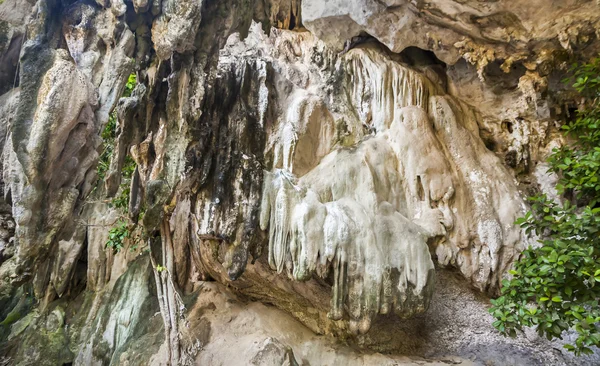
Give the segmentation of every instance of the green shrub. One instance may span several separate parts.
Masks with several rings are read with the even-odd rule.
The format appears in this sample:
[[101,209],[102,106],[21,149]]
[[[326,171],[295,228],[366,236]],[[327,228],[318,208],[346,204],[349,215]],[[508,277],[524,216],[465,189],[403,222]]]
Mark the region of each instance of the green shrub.
[[117,225],[110,229],[108,239],[106,245],[107,248],[111,248],[115,254],[119,252],[124,248],[124,240],[130,236],[130,229],[126,220],[118,220]]
[[577,112],[576,118],[562,127],[568,137],[574,139],[573,144],[554,150],[548,160],[551,171],[558,174],[557,192],[564,198],[564,203],[556,202],[542,194],[528,198],[532,203],[531,211],[516,222],[529,233],[535,233],[539,239],[539,246],[527,248],[511,272],[512,278],[503,281],[502,296],[492,302],[491,312],[496,319],[493,325],[502,333],[513,336],[525,326],[535,326],[539,334],[549,339],[560,338],[565,330],[574,329],[578,336],[574,344],[566,344],[565,348],[579,355],[592,353],[592,346],[600,346],[600,128],[600,59],[573,69],[573,86],[587,101]]

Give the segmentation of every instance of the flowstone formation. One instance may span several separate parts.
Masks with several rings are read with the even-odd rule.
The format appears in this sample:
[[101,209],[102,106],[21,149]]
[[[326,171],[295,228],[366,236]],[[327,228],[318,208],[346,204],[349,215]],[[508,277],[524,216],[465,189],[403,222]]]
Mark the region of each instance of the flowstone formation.
[[[387,314],[392,308],[399,316],[407,317],[426,310],[433,290],[433,267],[428,248],[430,243],[440,265],[456,265],[479,289],[492,291],[497,288],[502,274],[518,253],[522,235],[513,223],[524,208],[513,179],[496,156],[487,150],[479,138],[473,111],[447,95],[423,75],[402,65],[373,48],[353,49],[340,59],[344,90],[329,96],[335,105],[346,104],[348,111],[345,120],[356,133],[353,137],[357,144],[345,146],[335,139],[344,131],[337,130],[330,112],[317,110],[326,104],[307,89],[294,90],[288,113],[280,119],[273,149],[275,172],[267,174],[263,196],[261,228],[269,228],[269,264],[280,273],[285,267],[295,280],[308,280],[314,271],[324,279],[333,268],[332,309],[330,315],[333,319],[341,319],[345,307],[352,319],[360,324],[351,323],[351,328],[366,332],[375,313]],[[452,141],[471,142],[457,144]]]
[[[573,59],[587,60],[599,47],[596,33],[600,9],[594,1],[567,1],[557,10],[534,0],[529,5],[446,0],[424,1],[171,0],[51,1],[5,0],[0,2],[0,147],[2,151],[0,221],[0,365],[256,364],[263,365],[337,363],[361,364],[445,362],[475,363],[570,364],[573,356],[551,350],[559,347],[528,332],[513,341],[495,334],[486,306],[522,249],[532,241],[513,222],[527,210],[524,195],[537,189],[552,193],[553,176],[546,176],[541,162],[551,148],[565,142],[556,137],[560,123],[576,106],[572,92],[558,84]],[[578,364],[596,364],[597,355],[577,360]]]

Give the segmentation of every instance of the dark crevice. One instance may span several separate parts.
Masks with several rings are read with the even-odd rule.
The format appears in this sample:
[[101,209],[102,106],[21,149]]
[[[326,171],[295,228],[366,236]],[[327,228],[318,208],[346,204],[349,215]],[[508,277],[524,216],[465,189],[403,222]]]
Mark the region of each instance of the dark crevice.
[[18,87],[19,82],[18,68],[19,56],[24,41],[24,37],[21,33],[12,38],[5,53],[0,58],[0,95],[4,94],[14,87]]
[[438,58],[432,51],[426,50],[416,47],[408,47],[398,54],[402,57],[404,63],[414,67],[429,66],[435,65],[440,66],[445,70],[446,64]]
[[512,134],[513,132],[513,124],[511,121],[505,120],[503,121],[502,122],[502,129]]
[[436,56],[434,52],[416,47],[408,47],[399,53],[393,52],[384,44],[374,37],[364,32],[359,35],[347,40],[345,46],[343,53],[347,52],[353,48],[362,47],[372,47],[379,48],[382,52],[386,54],[393,60],[409,67],[421,73],[425,76],[433,83],[439,86],[442,90],[446,91],[448,83],[447,70],[447,65]]
[[527,69],[520,63],[514,63],[507,68],[502,66],[504,64],[504,60],[496,60],[489,63],[484,69],[485,82],[490,86],[492,91],[496,94],[503,94],[511,90],[516,90],[518,86],[519,80],[526,73]]
[[482,136],[481,136],[485,146],[486,146],[487,149],[493,152],[495,152],[497,149],[497,144],[493,138],[485,138]]
[[417,177],[417,192],[418,198],[421,202],[422,201],[425,199],[425,193],[420,174]]
[[292,30],[296,28],[296,24],[297,20],[295,14],[294,16],[293,10],[290,14],[290,18],[289,29]]
[[360,34],[349,39],[345,43],[344,52],[346,52],[361,45],[370,43],[375,44],[380,47],[384,49],[388,54],[393,52],[386,46],[374,37],[369,34],[365,32],[361,32]]

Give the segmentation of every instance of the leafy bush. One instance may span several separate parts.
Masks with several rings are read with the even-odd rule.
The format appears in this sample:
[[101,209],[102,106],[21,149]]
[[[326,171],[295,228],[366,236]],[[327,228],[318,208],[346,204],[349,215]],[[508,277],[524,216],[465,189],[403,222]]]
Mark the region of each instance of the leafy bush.
[[112,207],[119,209],[123,212],[126,213],[128,212],[128,208],[130,195],[130,188],[126,186],[124,188],[122,183],[119,193],[116,197],[111,200],[110,205]]
[[512,271],[512,278],[503,281],[502,296],[492,302],[491,312],[496,319],[494,326],[502,333],[513,336],[525,326],[535,326],[539,334],[549,339],[560,338],[565,331],[573,328],[578,335],[574,344],[566,344],[565,348],[579,355],[592,353],[592,346],[600,346],[600,136],[600,58],[590,63],[573,69],[574,87],[587,101],[577,112],[576,118],[562,127],[567,136],[574,139],[574,144],[554,150],[549,158],[550,170],[560,176],[556,191],[565,199],[563,204],[554,201],[543,194],[528,198],[532,203],[531,211],[516,222],[529,233],[534,233],[540,238],[539,245],[526,249]]
[[108,239],[106,245],[107,248],[111,248],[115,254],[119,252],[124,248],[124,240],[130,236],[130,230],[128,225],[125,220],[119,220],[116,226],[110,229]]

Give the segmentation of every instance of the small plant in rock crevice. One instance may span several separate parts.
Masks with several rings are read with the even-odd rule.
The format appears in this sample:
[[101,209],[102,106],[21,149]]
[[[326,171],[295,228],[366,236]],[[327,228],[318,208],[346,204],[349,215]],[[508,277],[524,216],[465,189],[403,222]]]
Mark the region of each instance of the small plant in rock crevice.
[[136,168],[136,164],[134,160],[127,154],[121,173],[121,183],[117,195],[111,200],[110,204],[111,206],[120,210],[124,213],[127,213],[129,204],[130,196],[130,190],[131,180]]
[[[115,141],[117,137],[118,128],[117,119],[117,112],[115,108],[110,114],[108,121],[101,133],[101,137],[103,142],[103,150],[100,156],[97,170],[98,176],[100,180],[104,179],[109,168],[114,149]],[[137,83],[137,78],[135,72],[129,75],[122,97],[130,97]]]
[[163,266],[159,264],[156,267],[156,271],[160,273],[161,272],[166,271],[166,267]]
[[[114,253],[118,253],[124,248],[126,240],[136,240],[134,233],[136,229],[136,227],[127,216],[130,197],[130,186],[132,178],[136,168],[136,163],[128,153],[121,169],[121,182],[117,194],[108,204],[120,212],[120,217],[115,224],[109,231],[106,247],[112,249]],[[101,134],[103,142],[103,150],[100,156],[97,171],[99,179],[99,185],[105,179],[113,157],[116,141],[118,134],[118,123],[116,109],[109,115],[109,119]],[[137,83],[136,74],[133,73],[128,77],[122,97],[130,97]],[[130,248],[137,248],[137,244],[135,244]]]
[[104,179],[109,168],[112,155],[114,150],[114,146],[116,135],[117,122],[116,111],[113,111],[109,116],[109,120],[101,133],[101,137],[103,141],[103,150],[100,156],[97,168],[97,173],[100,182]]
[[120,219],[114,227],[109,230],[108,239],[106,243],[106,247],[112,249],[114,253],[120,252],[124,247],[124,242],[126,238],[129,238],[130,234],[130,229],[128,223],[124,220]]

